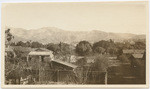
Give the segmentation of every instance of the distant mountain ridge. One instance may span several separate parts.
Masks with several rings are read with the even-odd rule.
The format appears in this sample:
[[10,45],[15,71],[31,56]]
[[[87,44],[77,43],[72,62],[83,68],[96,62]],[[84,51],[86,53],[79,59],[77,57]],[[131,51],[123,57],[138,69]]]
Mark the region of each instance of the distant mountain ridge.
[[70,43],[74,43],[84,40],[86,40],[92,43],[95,42],[102,40],[106,40],[113,39],[115,41],[121,41],[129,39],[146,39],[146,35],[139,35],[128,33],[113,33],[105,32],[97,30],[87,31],[71,31],[63,30],[58,28],[52,27],[46,27],[42,28],[34,30],[28,30],[20,28],[9,28],[11,29],[10,33],[11,32],[14,37],[15,37],[13,41],[17,42],[18,41],[37,41],[43,43],[43,44],[48,43],[57,43],[61,42]]

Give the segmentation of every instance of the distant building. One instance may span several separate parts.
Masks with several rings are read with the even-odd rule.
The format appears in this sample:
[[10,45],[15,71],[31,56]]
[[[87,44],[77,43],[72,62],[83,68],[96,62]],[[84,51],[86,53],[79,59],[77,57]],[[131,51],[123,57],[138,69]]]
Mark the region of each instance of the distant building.
[[132,49],[124,49],[123,51],[123,55],[126,55],[128,59],[129,58],[130,58],[132,54],[144,54],[145,50],[140,50],[134,49],[136,50]]
[[146,50],[140,50],[128,49],[124,49],[123,52],[123,54],[135,54],[139,53],[144,54],[144,51]]

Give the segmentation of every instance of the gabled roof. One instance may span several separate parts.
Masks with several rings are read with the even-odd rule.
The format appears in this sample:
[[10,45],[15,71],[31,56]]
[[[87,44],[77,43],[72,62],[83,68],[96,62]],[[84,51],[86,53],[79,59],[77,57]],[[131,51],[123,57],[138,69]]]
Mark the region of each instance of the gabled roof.
[[123,50],[123,53],[128,54],[138,53],[136,54],[140,53],[144,53],[145,50],[138,50],[130,49],[127,49]]
[[53,55],[52,52],[53,51],[45,52],[36,51],[32,51],[27,55]]
[[143,58],[143,54],[133,54],[131,55],[135,58]]
[[72,68],[76,68],[77,66],[73,64],[59,60],[52,60],[50,61],[54,62],[67,66]]

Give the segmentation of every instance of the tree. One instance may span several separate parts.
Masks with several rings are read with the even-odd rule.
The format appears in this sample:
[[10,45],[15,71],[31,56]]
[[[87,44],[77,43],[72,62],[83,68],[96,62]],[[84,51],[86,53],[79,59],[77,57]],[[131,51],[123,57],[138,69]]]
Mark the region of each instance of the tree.
[[26,44],[26,47],[30,47],[31,46],[31,42],[29,41],[28,41],[24,44]]
[[83,58],[82,58],[78,60],[77,59],[76,65],[81,66],[79,67],[83,67],[86,63],[87,65],[87,58],[85,57]]
[[123,63],[129,63],[130,62],[127,56],[122,54],[123,55],[120,55],[116,58],[119,60]]
[[50,43],[46,45],[46,48],[53,51],[56,55],[60,49],[58,44]]
[[7,29],[5,32],[6,39],[7,41],[11,41],[14,37],[10,32],[10,29]]
[[98,53],[103,54],[105,51],[106,50],[102,47],[96,47],[94,50],[95,53]]
[[92,48],[94,53],[102,53],[105,49],[106,51],[109,46],[109,42],[107,41],[102,40],[98,42],[96,42],[94,43]]
[[15,37],[10,33],[10,29],[7,29],[5,32],[5,45],[6,47],[10,45],[11,44],[11,40]]
[[134,48],[137,49],[145,49],[146,48],[146,44],[145,43],[141,41],[136,41],[138,42],[135,42]]
[[59,46],[60,50],[60,51],[63,55],[70,54],[71,54],[71,49],[69,44],[60,42]]
[[109,48],[109,42],[107,41],[102,40],[98,42],[95,42],[93,45],[93,50],[94,50],[98,47],[104,47],[102,48],[107,49],[108,46]]
[[79,53],[77,54],[82,56],[87,55],[92,52],[92,48],[91,44],[87,41],[81,41],[77,44],[76,48],[76,52]]
[[116,47],[108,47],[107,50],[108,53],[112,55],[115,54],[117,54],[117,50],[118,51]]
[[38,48],[43,47],[43,44],[42,44],[38,42],[32,42],[31,45],[32,48]]
[[20,41],[15,45],[19,46],[23,46],[24,48],[25,44],[25,43],[21,41]]
[[117,52],[118,56],[123,54],[123,49],[121,48],[119,48]]

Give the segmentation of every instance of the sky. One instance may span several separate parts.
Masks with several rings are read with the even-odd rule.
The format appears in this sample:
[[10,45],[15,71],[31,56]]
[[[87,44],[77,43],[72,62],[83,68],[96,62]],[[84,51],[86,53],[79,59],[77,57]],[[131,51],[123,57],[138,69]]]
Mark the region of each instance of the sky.
[[129,1],[131,2],[64,2],[36,3],[3,3],[2,6],[2,27],[6,27],[23,28],[28,30],[33,29],[37,29],[45,27],[56,27],[64,30],[77,31],[85,31],[98,30],[107,32],[124,33],[145,34],[148,27],[148,15],[147,2],[141,2],[143,1],[137,2],[138,1],[134,2]]

